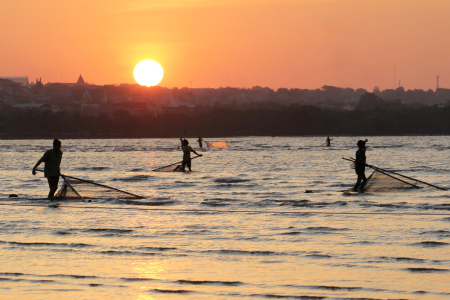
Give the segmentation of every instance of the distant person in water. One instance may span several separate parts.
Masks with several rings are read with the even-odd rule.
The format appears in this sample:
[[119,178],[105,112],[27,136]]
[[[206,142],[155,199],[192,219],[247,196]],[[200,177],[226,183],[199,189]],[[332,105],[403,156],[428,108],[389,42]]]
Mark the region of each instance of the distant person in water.
[[[355,166],[355,171],[357,175],[357,181],[353,189],[354,191],[358,191],[358,189],[363,189],[367,181],[367,179],[365,175],[366,157],[365,153],[366,151],[366,147],[365,145],[367,141],[367,138],[365,141],[361,140],[360,139],[357,143],[358,148],[360,148],[356,151]],[[362,180],[362,185],[361,183]]]
[[60,166],[62,158],[61,143],[58,139],[54,139],[53,144],[53,149],[47,150],[42,157],[36,164],[33,168],[32,173],[34,175],[36,175],[36,168],[43,162],[45,163],[44,170],[44,175],[47,179],[49,185],[50,191],[47,198],[51,199],[53,198],[56,191],[57,191],[58,187],[60,172]]
[[202,144],[203,140],[200,136],[199,139],[196,141],[199,143],[199,147],[202,148]]
[[183,147],[183,139],[181,138],[179,138],[180,142],[180,144],[179,148]]
[[185,172],[185,167],[187,166],[190,173],[191,171],[191,157],[190,153],[192,152],[197,155],[200,156],[202,156],[202,154],[198,154],[190,145],[189,147],[189,143],[186,139],[184,140],[183,141],[183,146],[182,148],[183,152],[182,171]]
[[326,140],[326,146],[329,147],[331,146],[331,143],[330,143],[332,139],[330,139],[329,135]]

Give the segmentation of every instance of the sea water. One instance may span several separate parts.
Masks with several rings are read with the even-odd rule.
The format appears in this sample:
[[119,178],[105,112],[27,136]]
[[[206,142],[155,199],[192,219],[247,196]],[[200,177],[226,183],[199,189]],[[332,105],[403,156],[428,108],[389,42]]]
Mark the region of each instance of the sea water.
[[[226,140],[229,148],[199,149],[193,137],[190,142],[202,157],[192,160],[192,173],[152,172],[156,168],[182,160],[178,139],[108,139],[62,140],[62,173],[94,181],[143,196],[141,200],[102,199],[58,202],[59,206],[46,200],[48,186],[43,174],[31,175],[32,168],[46,150],[51,148],[52,140],[0,140],[0,299],[450,299],[450,192],[436,189],[405,190],[386,193],[349,194],[342,191],[352,187],[356,180],[354,171],[342,157],[354,157],[357,140],[367,137],[332,137],[331,147],[320,147],[327,137],[230,137],[205,141]],[[450,139],[445,136],[410,136],[384,137],[368,137],[367,163],[450,189]]]

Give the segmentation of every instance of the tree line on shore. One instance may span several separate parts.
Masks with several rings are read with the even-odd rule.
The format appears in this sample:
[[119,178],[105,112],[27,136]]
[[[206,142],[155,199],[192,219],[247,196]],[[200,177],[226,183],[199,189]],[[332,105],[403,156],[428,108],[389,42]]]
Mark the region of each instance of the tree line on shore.
[[135,116],[125,111],[117,111],[111,116],[104,115],[94,116],[83,115],[78,112],[65,112],[0,110],[0,138],[156,138],[197,137],[256,136],[343,135],[367,136],[372,135],[450,135],[450,107],[427,106],[415,107],[404,107],[400,109],[388,109],[376,108],[368,110],[336,111],[309,106],[292,105],[276,109],[254,108],[243,110],[234,110],[227,108],[215,108],[208,110],[191,111],[185,107],[158,115],[144,114]]

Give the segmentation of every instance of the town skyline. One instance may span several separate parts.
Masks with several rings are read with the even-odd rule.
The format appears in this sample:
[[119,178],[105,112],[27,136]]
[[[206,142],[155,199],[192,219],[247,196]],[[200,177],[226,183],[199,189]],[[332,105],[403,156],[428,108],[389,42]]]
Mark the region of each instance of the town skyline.
[[268,87],[272,89],[285,88],[317,89],[325,85],[347,88],[372,90],[375,86],[381,89],[395,89],[400,85],[407,89],[436,89],[436,76],[440,76],[440,87],[450,87],[450,58],[447,54],[450,42],[442,36],[442,28],[450,27],[450,21],[447,17],[450,7],[449,1],[435,0],[426,1],[414,0],[348,0],[344,1],[328,0],[282,0],[278,1],[234,0],[207,2],[190,0],[180,1],[176,0],[154,1],[132,0],[125,3],[119,0],[79,1],[74,5],[70,2],[56,3],[49,0],[36,1],[26,0],[19,2],[12,1],[4,3],[0,12],[0,27],[9,29],[3,32],[0,54],[4,58],[0,63],[1,76],[28,76],[32,79],[42,78],[43,82],[70,82],[82,72],[88,82],[99,85],[129,83],[134,83],[133,70],[138,62],[149,59],[159,62],[164,70],[164,77],[159,86],[168,87],[215,88],[224,87],[250,88],[254,86]]
[[[33,85],[40,81],[43,85],[50,84],[55,84],[59,83],[64,84],[75,84],[81,80],[84,83],[88,85],[107,86],[133,85],[142,86],[135,81],[133,82],[113,83],[97,84],[88,80],[84,80],[84,76],[80,73],[76,78],[76,80],[60,81],[56,81],[54,82],[42,80],[42,77],[39,76],[34,79],[34,81],[28,76],[0,76],[0,79],[6,79],[10,80],[27,85]],[[426,89],[414,88],[407,89],[402,85],[400,80],[397,87],[381,89],[379,86],[375,86],[371,89],[367,89],[362,87],[356,87],[356,88],[340,86],[332,86],[334,87],[344,89],[355,89],[353,90],[363,89],[369,92],[376,90],[382,91],[385,90],[395,90],[400,88],[406,90],[425,90],[423,91],[431,90],[435,91],[438,89],[449,89],[445,86],[442,86],[440,76],[435,76],[435,86]],[[301,87],[289,88],[285,87],[273,88],[266,86],[257,85],[249,87],[228,86],[210,87],[192,87],[192,83],[188,86],[184,86],[170,87],[158,84],[154,86],[165,88],[184,88],[207,89],[235,88],[242,89],[250,89],[254,87],[258,87],[269,88],[273,90],[284,89],[296,89],[313,90],[317,90],[330,85],[324,84],[318,87],[310,89]]]

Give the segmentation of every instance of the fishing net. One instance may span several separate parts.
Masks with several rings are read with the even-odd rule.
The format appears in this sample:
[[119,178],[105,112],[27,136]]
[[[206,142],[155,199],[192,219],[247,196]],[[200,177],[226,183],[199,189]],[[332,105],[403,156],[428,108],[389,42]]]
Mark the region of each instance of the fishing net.
[[209,141],[205,141],[205,142],[209,148],[223,148],[227,147],[227,142],[225,141],[219,141],[213,142]]
[[402,177],[396,174],[388,173],[376,170],[368,177],[367,184],[363,188],[365,192],[384,192],[395,191],[401,189],[416,189],[421,187],[416,184],[419,183],[415,180]]
[[[182,165],[182,161],[175,163],[165,166],[155,169],[153,169],[153,171],[160,172],[183,172]],[[201,156],[195,156],[190,159],[192,160],[199,157]]]
[[[430,187],[437,189],[443,190],[447,190],[447,189],[407,176],[400,174],[396,172],[387,170],[374,166],[365,164],[366,166],[371,168],[375,171],[368,177],[366,184],[362,187],[360,186],[361,191],[366,192],[386,192],[404,189],[431,188]],[[350,168],[355,169],[355,158],[346,159],[348,158],[343,158],[343,159],[351,162]],[[354,191],[352,189],[348,191]]]
[[62,199],[142,199],[143,197],[124,191],[111,187],[97,183],[91,181],[64,175],[61,175],[64,181],[63,185],[57,193],[55,197]]
[[182,166],[179,164],[174,164],[172,165],[171,165],[163,167],[156,169],[152,170],[154,171],[159,172],[181,172],[182,170]]

